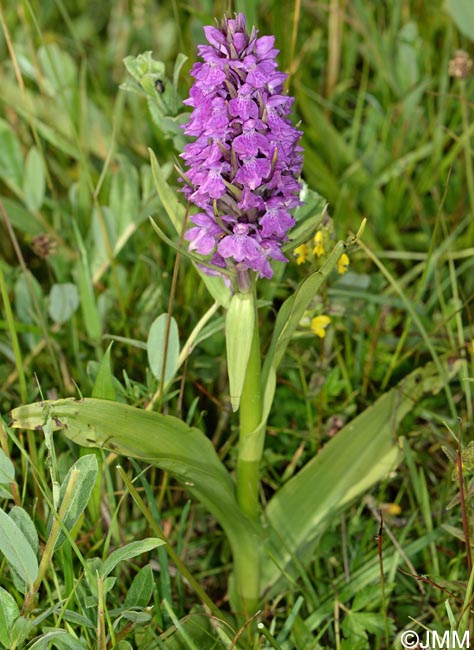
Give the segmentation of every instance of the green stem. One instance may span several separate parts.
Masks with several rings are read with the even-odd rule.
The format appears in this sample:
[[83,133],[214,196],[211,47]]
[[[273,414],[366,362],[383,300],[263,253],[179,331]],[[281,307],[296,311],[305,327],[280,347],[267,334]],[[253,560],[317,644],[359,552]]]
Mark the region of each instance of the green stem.
[[254,521],[258,518],[259,510],[258,496],[259,490],[259,466],[263,450],[263,442],[265,429],[259,430],[262,414],[261,375],[260,347],[257,317],[255,320],[252,344],[240,404],[240,427],[237,478],[237,492],[238,502],[243,512]]
[[[258,521],[259,511],[259,467],[264,445],[265,427],[261,427],[262,412],[261,365],[258,320],[255,316],[252,344],[240,402],[240,431],[237,470],[237,499],[242,512],[254,521]],[[246,616],[252,616],[257,611],[259,603],[260,577],[260,546],[258,538],[255,538],[251,549],[247,543],[244,547],[234,548],[234,569],[236,593]]]

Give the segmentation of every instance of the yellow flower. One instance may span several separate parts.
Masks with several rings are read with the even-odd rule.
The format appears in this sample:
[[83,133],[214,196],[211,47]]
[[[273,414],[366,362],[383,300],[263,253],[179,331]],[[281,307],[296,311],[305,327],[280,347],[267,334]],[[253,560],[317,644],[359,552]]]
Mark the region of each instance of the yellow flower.
[[325,315],[319,315],[312,319],[311,324],[311,329],[313,333],[321,338],[324,338],[326,334],[326,329],[329,324],[331,320],[329,316]]
[[316,254],[318,258],[322,256],[325,252],[324,246],[323,243],[323,232],[320,230],[318,230],[315,235],[314,238],[314,242],[315,246],[313,250],[314,254]]
[[400,515],[402,511],[402,509],[400,505],[392,502],[388,503],[382,503],[379,505],[379,509],[381,510],[383,514],[394,516]]
[[337,267],[339,274],[343,274],[347,271],[350,264],[349,256],[345,253],[343,253],[339,259],[337,263]]
[[296,262],[299,266],[300,265],[306,261],[308,253],[308,249],[307,244],[304,243],[294,249],[294,253],[293,253],[296,257]]

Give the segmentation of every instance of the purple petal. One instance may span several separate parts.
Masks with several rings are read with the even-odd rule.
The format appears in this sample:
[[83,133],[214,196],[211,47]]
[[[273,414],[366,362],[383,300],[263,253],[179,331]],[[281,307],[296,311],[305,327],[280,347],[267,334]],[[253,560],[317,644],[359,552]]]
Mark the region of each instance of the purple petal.
[[257,158],[253,157],[243,161],[242,165],[238,170],[234,180],[243,185],[247,185],[251,190],[255,190],[258,186],[262,184],[262,180],[268,176],[271,168],[271,164],[269,160],[265,158]]

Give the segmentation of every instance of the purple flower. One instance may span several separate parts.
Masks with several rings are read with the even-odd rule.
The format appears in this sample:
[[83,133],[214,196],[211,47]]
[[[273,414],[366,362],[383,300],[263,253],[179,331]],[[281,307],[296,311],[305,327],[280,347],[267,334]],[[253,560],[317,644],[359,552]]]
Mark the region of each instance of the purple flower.
[[191,218],[194,226],[187,231],[186,237],[190,242],[190,249],[211,258],[212,263],[223,268],[237,268],[240,278],[243,272],[255,271],[259,276],[270,278],[274,274],[269,260],[287,261],[280,248],[288,239],[288,232],[295,222],[289,211],[299,205],[300,183],[298,179],[302,168],[302,149],[299,145],[301,134],[288,119],[294,99],[282,93],[286,75],[278,71],[273,35],[258,37],[255,27],[248,33],[243,13],[232,18],[225,17],[220,25],[204,27],[208,44],[199,46],[200,61],[194,64],[191,73],[195,80],[185,103],[193,108],[184,132],[196,139],[186,146],[182,156],[188,168],[183,176],[185,196],[202,210]]

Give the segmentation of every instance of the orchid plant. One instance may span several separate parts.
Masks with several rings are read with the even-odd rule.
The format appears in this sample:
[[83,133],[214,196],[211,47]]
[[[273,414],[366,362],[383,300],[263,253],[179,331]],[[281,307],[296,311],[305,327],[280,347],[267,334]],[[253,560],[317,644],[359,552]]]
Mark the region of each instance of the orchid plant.
[[[189,204],[186,209],[151,151],[151,164],[157,192],[176,231],[189,242],[189,252],[173,242],[156,226],[157,232],[193,264],[216,302],[199,320],[170,372],[161,373],[162,382],[170,383],[180,364],[190,355],[203,329],[219,308],[224,310],[231,409],[239,415],[238,463],[235,477],[227,470],[205,433],[172,416],[111,401],[96,386],[92,397],[41,402],[16,408],[12,414],[14,427],[63,431],[66,436],[80,445],[100,447],[121,455],[135,457],[168,471],[208,508],[224,530],[232,550],[234,570],[228,587],[232,611],[247,618],[253,617],[279,581],[295,573],[311,551],[329,516],[369,489],[399,463],[401,452],[395,434],[397,425],[424,392],[439,390],[456,370],[452,365],[441,368],[432,364],[414,372],[339,431],[312,460],[279,488],[263,509],[260,499],[260,463],[264,449],[266,424],[274,398],[278,367],[314,296],[336,265],[348,265],[347,251],[356,246],[360,234],[336,243],[320,268],[308,274],[278,311],[271,340],[265,343],[265,359],[262,365],[259,331],[258,284],[272,280],[275,262],[286,262],[288,251],[302,257],[305,244],[314,235],[323,218],[320,199],[299,180],[303,162],[299,131],[290,120],[293,99],[283,91],[286,75],[278,70],[273,36],[259,36],[255,27],[248,31],[244,15],[240,14],[204,29],[208,44],[199,46],[200,61],[190,70],[194,83],[184,104],[193,107],[187,122],[181,113],[167,117],[166,127],[176,143],[181,141],[180,124],[184,122],[184,134],[191,137],[181,155],[187,168],[180,170],[181,190]],[[162,65],[147,54],[125,60],[128,69],[149,101],[163,90]],[[151,112],[158,123],[163,115],[163,98],[158,96]],[[166,336],[162,336],[162,366],[167,366]],[[100,371],[101,380],[110,373],[106,356]],[[165,317],[169,336],[174,319],[168,313]],[[190,203],[198,208],[189,217],[191,228],[186,222]],[[177,73],[185,60],[180,56]],[[319,331],[328,325],[320,322]]]

